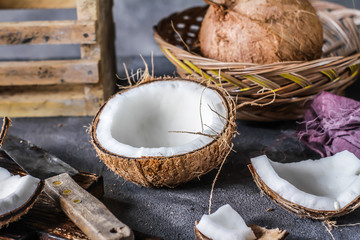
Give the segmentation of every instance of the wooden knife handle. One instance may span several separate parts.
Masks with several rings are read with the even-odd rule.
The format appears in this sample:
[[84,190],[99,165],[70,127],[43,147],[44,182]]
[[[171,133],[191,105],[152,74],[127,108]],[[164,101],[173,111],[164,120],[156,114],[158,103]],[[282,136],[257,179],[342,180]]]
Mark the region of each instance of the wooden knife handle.
[[59,204],[64,212],[90,239],[97,240],[133,240],[134,236],[132,230],[127,226],[116,218],[106,207],[102,202],[82,188],[66,173],[64,173],[45,180],[45,192]]

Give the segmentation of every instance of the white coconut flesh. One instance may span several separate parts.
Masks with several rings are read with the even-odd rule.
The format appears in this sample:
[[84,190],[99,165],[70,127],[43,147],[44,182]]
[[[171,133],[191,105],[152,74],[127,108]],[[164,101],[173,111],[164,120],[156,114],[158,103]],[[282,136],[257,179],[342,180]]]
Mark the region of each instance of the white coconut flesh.
[[216,90],[211,89],[194,82],[182,80],[173,80],[169,81],[156,81],[138,86],[116,95],[107,102],[102,111],[96,129],[96,137],[101,146],[107,150],[115,154],[131,158],[163,156],[171,156],[188,153],[209,144],[214,139],[206,135],[216,136],[220,134],[225,127],[227,114],[227,110],[221,97]]
[[24,205],[30,200],[37,188],[40,180],[29,175],[23,176],[16,175],[12,175],[10,172],[3,168],[0,168],[0,216],[8,213]]
[[348,151],[343,151],[332,156],[314,160],[309,159],[304,161],[291,163],[280,163],[272,161],[265,155],[254,158],[251,160],[253,167],[263,182],[272,190],[284,199],[307,208],[316,210],[333,211],[339,210],[345,207],[359,197],[360,193],[360,161],[355,155]]
[[251,240],[256,239],[255,235],[249,226],[248,227],[242,217],[228,204],[226,204],[218,209],[217,211],[209,215],[203,215],[196,227],[203,235],[210,239],[215,240]]

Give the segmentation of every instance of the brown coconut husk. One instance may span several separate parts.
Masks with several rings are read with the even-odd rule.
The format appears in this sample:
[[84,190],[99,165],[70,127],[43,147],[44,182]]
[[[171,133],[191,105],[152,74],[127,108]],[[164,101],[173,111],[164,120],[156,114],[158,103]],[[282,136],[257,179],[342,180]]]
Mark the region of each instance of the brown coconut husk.
[[[191,78],[185,79],[176,78],[154,79],[149,77],[139,84],[149,84],[155,81],[169,81],[178,80],[193,81],[216,91],[223,99],[224,104],[228,111],[227,122],[222,132],[217,136],[215,136],[212,142],[201,148],[186,154],[178,155],[167,157],[153,157],[133,158],[117,155],[103,148],[96,137],[96,130],[102,110],[106,103],[100,108],[93,121],[90,131],[92,142],[101,160],[113,171],[125,179],[139,185],[150,187],[175,187],[182,183],[188,182],[205,174],[217,167],[224,159],[230,150],[231,139],[235,136],[236,130],[236,125],[235,121],[236,111],[234,102],[228,96],[227,92],[223,89],[213,84],[206,82],[200,82]],[[120,94],[140,85],[135,85],[120,92]]]
[[279,195],[265,184],[256,171],[252,164],[249,164],[248,167],[258,188],[273,201],[284,209],[297,215],[300,217],[315,219],[320,220],[327,220],[334,217],[338,217],[349,213],[353,211],[360,206],[360,196],[352,202],[346,206],[338,210],[334,211],[317,210],[304,207],[289,201],[285,199]]
[[320,58],[322,53],[323,37],[322,25],[318,17],[314,8],[309,1],[305,0],[299,1],[277,0],[265,1],[247,1],[241,0],[221,1],[203,0],[210,5],[203,19],[199,34],[200,49],[203,56],[225,62],[238,62],[264,64],[268,64],[276,62],[293,61],[307,61]]
[[3,117],[3,123],[2,128],[0,134],[0,146],[1,146],[4,140],[7,133],[8,129],[11,125],[11,119],[7,117]]
[[[32,195],[27,201],[27,202],[20,207],[11,211],[11,212],[7,213],[3,215],[0,215],[0,229],[5,226],[6,226],[12,222],[17,221],[31,209],[37,200],[44,188],[44,181],[40,181],[36,189]],[[0,134],[0,146],[1,146],[6,136],[8,129],[11,125],[11,121],[9,117],[4,117],[3,120],[3,125]]]
[[[249,225],[250,229],[251,228],[255,235],[257,240],[284,240],[289,234],[290,233],[285,230],[282,230],[277,228],[275,229],[268,229],[255,225]],[[194,229],[196,239],[199,240],[211,240],[211,239],[202,234],[196,227],[196,226],[198,223],[198,221],[196,221]]]

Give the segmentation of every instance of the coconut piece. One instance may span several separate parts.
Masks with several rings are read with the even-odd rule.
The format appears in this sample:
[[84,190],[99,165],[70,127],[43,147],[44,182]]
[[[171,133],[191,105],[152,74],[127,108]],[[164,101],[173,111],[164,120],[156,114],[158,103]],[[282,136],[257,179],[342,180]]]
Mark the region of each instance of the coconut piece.
[[201,53],[206,57],[225,62],[246,62],[264,64],[287,61],[310,60],[320,58],[322,53],[323,38],[322,25],[312,5],[306,0],[297,1],[281,0],[203,0],[211,5],[210,6],[202,22],[199,35]]
[[199,223],[198,220],[194,229],[195,231],[195,235],[197,240],[229,240],[227,239],[236,240],[250,240],[254,239],[271,240],[281,240],[287,238],[288,232],[283,230],[277,229],[273,229],[269,230],[260,226],[254,225],[247,226],[242,218],[231,206],[227,204],[221,207],[214,213],[210,215],[203,215]]
[[204,235],[211,239],[216,240],[224,240],[228,239],[239,240],[252,240],[256,239],[256,238],[250,227],[248,227],[242,217],[228,204],[226,204],[218,209],[217,211],[209,215],[203,215],[200,221],[195,227]]
[[[44,187],[44,182],[40,180],[29,175],[23,176],[17,175],[13,175],[6,169],[0,167],[0,229],[10,223],[18,220],[30,210],[35,203],[38,198]],[[2,129],[0,133],[0,147],[3,142],[6,135],[8,129],[11,124],[11,120],[4,116]]]
[[226,92],[218,87],[208,85],[191,80],[177,79],[148,81],[116,94],[107,101],[95,116],[91,129],[92,142],[99,156],[109,168],[127,180],[147,187],[154,186],[158,187],[165,186],[172,187],[198,177],[212,170],[222,161],[229,151],[231,140],[234,136],[235,130],[235,108],[233,103],[227,96]]
[[[255,235],[256,236],[256,240],[284,240],[289,234],[286,230],[282,230],[277,228],[275,229],[266,229],[266,228],[255,225],[249,225],[249,226]],[[212,240],[201,233],[195,226],[194,228],[196,240]],[[197,221],[196,224],[198,223]]]
[[33,177],[29,175],[23,176],[15,175],[11,175],[5,168],[0,168],[0,228],[14,221],[16,221],[29,211],[36,201],[41,192],[43,188],[43,182],[38,179]]
[[315,160],[307,160],[299,162],[287,163],[280,163],[272,161],[265,155],[254,158],[252,158],[249,168],[258,187],[268,196],[278,204],[284,208],[302,217],[307,217],[315,219],[326,219],[346,214],[356,209],[360,204],[360,160],[353,154],[347,151],[344,151],[332,156]]
[[250,225],[251,228],[255,235],[257,240],[284,240],[289,234],[290,233],[285,230],[282,230],[278,228],[274,229],[266,229],[266,228],[255,225]]

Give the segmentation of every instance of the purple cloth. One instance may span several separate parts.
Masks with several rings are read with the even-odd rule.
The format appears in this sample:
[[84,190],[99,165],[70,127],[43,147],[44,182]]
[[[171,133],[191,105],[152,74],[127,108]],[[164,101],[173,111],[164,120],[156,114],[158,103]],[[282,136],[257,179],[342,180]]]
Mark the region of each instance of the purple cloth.
[[297,135],[300,140],[310,148],[319,153],[322,157],[334,155],[336,153],[345,150],[347,150],[353,153],[360,159],[360,102],[344,97],[327,92],[323,92],[316,96],[310,106],[306,111],[304,115],[304,122],[300,123]]

